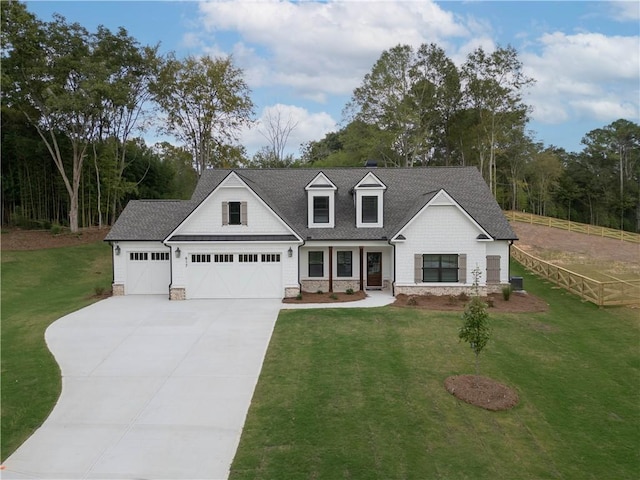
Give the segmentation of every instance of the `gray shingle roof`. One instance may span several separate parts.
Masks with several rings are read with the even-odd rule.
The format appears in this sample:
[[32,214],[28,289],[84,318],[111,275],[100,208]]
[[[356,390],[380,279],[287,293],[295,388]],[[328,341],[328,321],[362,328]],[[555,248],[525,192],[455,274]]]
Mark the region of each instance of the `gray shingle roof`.
[[[476,167],[429,167],[425,168],[388,168],[268,169],[239,169],[235,171],[299,236],[316,240],[378,240],[384,237],[391,239],[440,189],[444,189],[461,207],[495,239],[513,240],[517,238]],[[210,194],[232,170],[205,170],[199,181],[191,200],[179,202],[167,201],[135,201],[129,203],[105,240],[163,240],[203,200]],[[372,172],[388,187],[384,193],[384,228],[356,228],[353,188],[368,172]],[[337,187],[335,202],[335,228],[307,228],[307,193],[304,188],[321,170]]]

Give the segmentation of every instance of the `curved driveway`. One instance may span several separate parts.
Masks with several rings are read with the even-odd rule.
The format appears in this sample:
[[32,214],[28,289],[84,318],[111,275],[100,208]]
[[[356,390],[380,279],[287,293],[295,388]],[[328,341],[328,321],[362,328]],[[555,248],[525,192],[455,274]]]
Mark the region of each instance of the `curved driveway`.
[[53,323],[46,332],[46,341],[62,370],[63,385],[61,397],[48,419],[5,463],[1,478],[92,479],[223,479],[227,477],[278,312],[282,304],[279,300],[196,300],[171,302],[162,296],[125,296],[110,298],[73,313]]

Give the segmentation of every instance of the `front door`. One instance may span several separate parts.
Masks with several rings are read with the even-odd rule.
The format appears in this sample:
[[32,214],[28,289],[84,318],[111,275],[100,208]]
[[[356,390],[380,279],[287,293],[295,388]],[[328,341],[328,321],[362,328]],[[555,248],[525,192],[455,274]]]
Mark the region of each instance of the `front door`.
[[382,288],[382,267],[381,269],[382,253],[380,252],[367,252],[367,288]]

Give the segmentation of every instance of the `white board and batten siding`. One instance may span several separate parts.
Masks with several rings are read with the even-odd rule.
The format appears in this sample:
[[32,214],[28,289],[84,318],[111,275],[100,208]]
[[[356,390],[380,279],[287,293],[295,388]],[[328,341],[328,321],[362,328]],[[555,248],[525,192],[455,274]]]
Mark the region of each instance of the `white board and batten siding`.
[[466,275],[458,275],[469,286],[473,281],[472,272],[477,265],[482,273],[480,280],[481,285],[486,282],[487,255],[500,255],[500,279],[502,283],[508,283],[508,258],[509,252],[508,241],[478,241],[477,237],[481,232],[475,224],[455,205],[428,205],[402,233],[407,240],[396,243],[396,285],[407,286],[416,284],[416,278],[415,267],[417,255],[428,254],[450,254],[463,255],[466,263]]
[[117,244],[120,248],[120,255],[114,255],[114,284],[124,284],[124,295],[149,294],[161,294],[168,295],[171,274],[170,257],[170,249],[160,242],[131,242],[121,241]]
[[[287,287],[298,287],[297,268],[297,242],[217,241],[213,242],[176,242],[171,245],[181,250],[181,258],[173,260],[173,288],[185,288],[186,299],[201,298],[282,298]],[[292,235],[291,229],[251,191],[237,179],[229,178],[198,207],[173,234],[182,235]],[[243,225],[229,225],[224,209],[228,202],[241,202]],[[292,257],[287,256],[290,247],[292,251]]]

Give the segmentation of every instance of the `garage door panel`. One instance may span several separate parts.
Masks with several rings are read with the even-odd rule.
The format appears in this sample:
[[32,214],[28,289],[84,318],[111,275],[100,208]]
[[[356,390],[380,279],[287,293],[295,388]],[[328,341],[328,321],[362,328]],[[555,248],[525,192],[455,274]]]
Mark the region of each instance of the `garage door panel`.
[[168,294],[170,279],[170,267],[169,254],[166,252],[156,252],[149,251],[145,252],[131,252],[127,264],[127,269],[125,287],[125,294]]
[[[282,298],[283,294],[282,279],[282,264],[278,261],[265,262],[261,255],[249,256],[242,254],[245,261],[240,263],[240,254],[233,255],[233,261],[216,262],[217,255],[211,252],[210,261],[202,262],[202,254],[194,254],[189,256],[189,263],[187,269],[187,298]],[[197,262],[192,255],[200,255]],[[248,257],[258,261],[246,261]]]

